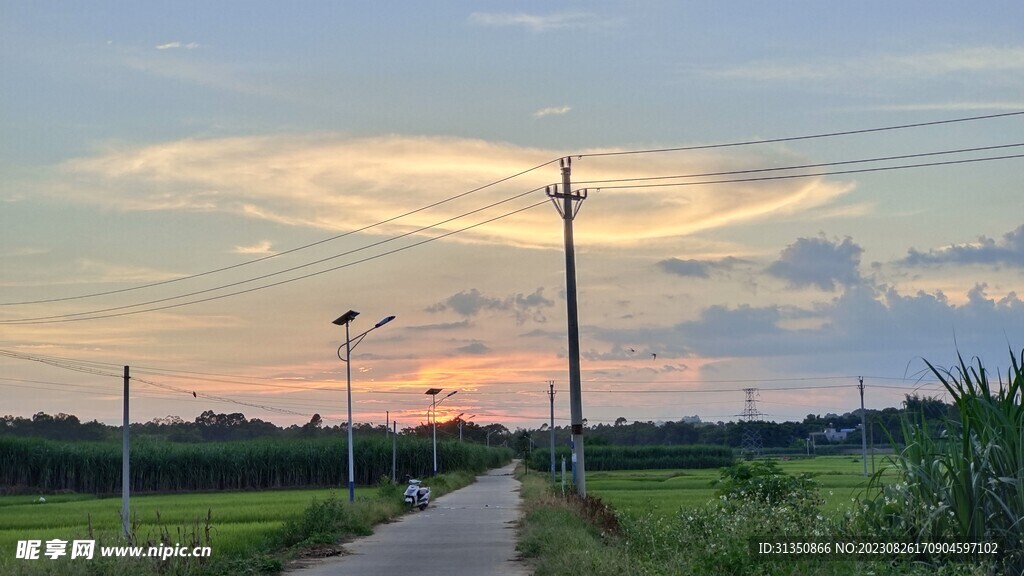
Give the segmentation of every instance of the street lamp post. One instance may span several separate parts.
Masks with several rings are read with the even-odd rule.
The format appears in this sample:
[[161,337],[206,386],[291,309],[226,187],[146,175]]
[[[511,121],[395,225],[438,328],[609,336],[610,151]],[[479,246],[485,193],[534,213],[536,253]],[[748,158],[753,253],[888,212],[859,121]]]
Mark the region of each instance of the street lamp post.
[[[475,414],[465,419],[466,420],[459,419],[458,423],[459,425],[459,438],[460,444],[463,440],[463,427],[464,423],[474,418]],[[461,417],[462,414],[460,414],[460,418]]]
[[[352,350],[357,346],[368,333],[386,324],[395,318],[395,315],[387,316],[372,327],[354,338],[350,338],[350,324],[360,312],[350,310],[332,322],[336,325],[344,325],[346,330],[346,342],[338,348],[337,354],[339,358],[346,363],[347,383],[347,409],[348,413],[347,432],[348,474],[349,501],[354,503],[354,463],[353,440],[352,398],[351,389],[351,366],[350,362]],[[344,359],[341,355],[341,349],[345,347],[346,353]]]
[[433,476],[436,477],[438,472],[437,465],[437,453],[436,430],[436,409],[437,405],[458,392],[457,390],[449,393],[438,402],[436,396],[443,390],[439,388],[431,388],[426,391],[426,394],[432,396],[432,401],[433,427]]

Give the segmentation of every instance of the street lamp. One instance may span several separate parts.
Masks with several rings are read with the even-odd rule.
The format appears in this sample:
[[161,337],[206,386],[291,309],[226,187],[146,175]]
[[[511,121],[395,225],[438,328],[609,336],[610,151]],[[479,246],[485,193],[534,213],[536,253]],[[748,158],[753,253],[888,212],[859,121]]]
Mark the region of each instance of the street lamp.
[[477,415],[472,415],[464,420],[461,419],[461,416],[465,413],[461,413],[458,418],[459,418],[458,422],[459,428],[459,441],[462,442],[463,440],[463,427],[464,423],[474,418]]
[[443,390],[439,388],[430,388],[424,393],[432,396],[433,429],[433,476],[437,477],[437,453],[436,430],[436,409],[437,405],[458,392],[458,390],[449,393],[438,402],[436,396]]
[[[386,324],[395,318],[393,314],[382,319],[371,328],[353,338],[350,337],[350,324],[360,313],[353,310],[349,310],[331,323],[338,325],[344,325],[346,330],[346,341],[338,348],[337,355],[346,364],[347,380],[347,393],[348,415],[347,434],[348,468],[349,501],[354,503],[354,469],[352,404],[351,385],[351,369],[350,360],[352,351],[368,333]],[[341,356],[342,347],[346,350],[345,358]]]

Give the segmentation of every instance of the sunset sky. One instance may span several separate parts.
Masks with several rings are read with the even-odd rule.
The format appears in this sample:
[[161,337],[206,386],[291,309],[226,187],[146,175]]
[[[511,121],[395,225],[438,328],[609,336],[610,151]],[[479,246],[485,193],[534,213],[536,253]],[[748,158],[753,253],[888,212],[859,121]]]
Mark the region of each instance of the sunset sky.
[[355,421],[383,424],[386,411],[404,427],[424,422],[429,386],[458,391],[440,416],[475,415],[474,422],[536,427],[548,418],[547,380],[555,381],[558,425],[569,421],[564,262],[561,221],[543,188],[560,181],[559,158],[571,155],[573,183],[590,191],[575,221],[584,414],[587,422],[738,419],[746,388],[758,388],[758,409],[777,421],[858,409],[857,377],[864,376],[868,408],[898,406],[907,392],[941,396],[922,359],[948,367],[960,352],[1002,372],[1024,344],[1024,4],[1017,2],[400,2],[208,3],[10,1],[0,11],[0,414],[64,413],[117,424],[121,413],[121,365],[133,367],[133,422],[173,415],[189,420],[209,409],[290,425],[320,414],[331,426],[345,420],[345,367],[336,354],[345,330],[330,322],[349,309],[358,310],[353,336],[390,314],[398,317],[360,342],[352,358]]

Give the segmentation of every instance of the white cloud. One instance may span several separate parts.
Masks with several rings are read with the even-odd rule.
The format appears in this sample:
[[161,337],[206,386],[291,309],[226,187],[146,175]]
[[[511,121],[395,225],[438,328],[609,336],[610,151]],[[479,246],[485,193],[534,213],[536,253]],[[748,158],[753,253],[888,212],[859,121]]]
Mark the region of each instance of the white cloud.
[[184,43],[177,41],[175,41],[155,46],[156,50],[183,49],[191,50],[199,47],[199,44],[194,42]]
[[529,14],[521,12],[517,13],[486,13],[474,12],[469,17],[469,22],[475,25],[497,27],[523,27],[532,32],[539,33],[555,30],[568,29],[580,29],[594,25],[596,21],[593,15],[584,13],[559,13],[544,15]]
[[754,62],[734,67],[708,71],[712,75],[721,77],[770,81],[817,80],[838,78],[860,80],[867,78],[881,77],[918,79],[954,75],[993,73],[1006,74],[1024,71],[1024,47],[1001,47],[981,46],[912,54],[891,54],[869,55],[843,60],[802,62],[786,61],[768,61]]
[[[322,135],[181,140],[137,148],[125,148],[63,164],[63,180],[45,189],[67,200],[123,211],[163,210],[224,213],[335,232],[351,230],[393,218],[397,214],[421,207],[557,158],[561,152],[463,138],[390,136],[363,138]],[[672,238],[771,216],[800,214],[827,206],[853,189],[852,184],[818,178],[797,180],[663,188],[594,189],[583,210],[586,222],[577,228],[577,239],[592,245],[632,245],[662,238]],[[557,167],[544,167],[508,182],[368,230],[378,234],[402,234],[449,220],[497,201],[537,189],[525,197],[441,224],[421,234],[439,236],[543,201],[543,187],[558,179]],[[670,156],[646,157],[642,163],[626,157],[584,158],[575,164],[574,181],[734,170],[807,160],[778,150],[765,149],[745,154],[691,153],[683,159]],[[453,240],[554,248],[562,243],[561,230],[549,205],[543,205],[453,236]],[[663,215],[653,222],[651,212]]]
[[540,118],[551,115],[563,115],[567,113],[573,109],[569,106],[565,105],[564,106],[554,107],[549,107],[541,109],[533,113],[533,118]]
[[232,253],[250,255],[270,255],[276,253],[270,249],[272,245],[270,241],[265,240],[249,246],[234,246],[231,251]]

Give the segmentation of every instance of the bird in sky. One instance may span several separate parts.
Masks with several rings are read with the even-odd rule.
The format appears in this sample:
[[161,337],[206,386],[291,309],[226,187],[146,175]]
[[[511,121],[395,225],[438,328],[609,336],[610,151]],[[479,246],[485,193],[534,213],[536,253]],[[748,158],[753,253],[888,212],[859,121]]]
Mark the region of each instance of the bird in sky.
[[197,398],[197,395],[195,391],[193,391],[192,394],[194,398]]
[[656,360],[657,359],[657,355],[656,353],[652,353],[652,360]]

